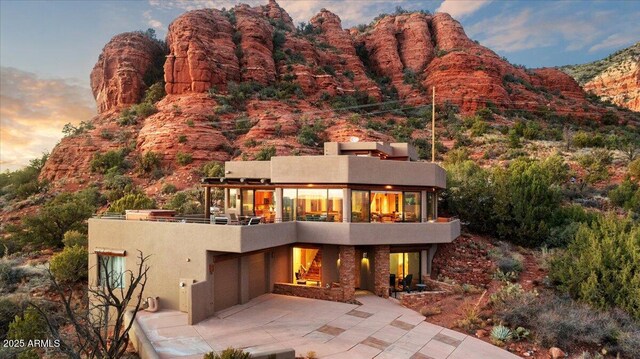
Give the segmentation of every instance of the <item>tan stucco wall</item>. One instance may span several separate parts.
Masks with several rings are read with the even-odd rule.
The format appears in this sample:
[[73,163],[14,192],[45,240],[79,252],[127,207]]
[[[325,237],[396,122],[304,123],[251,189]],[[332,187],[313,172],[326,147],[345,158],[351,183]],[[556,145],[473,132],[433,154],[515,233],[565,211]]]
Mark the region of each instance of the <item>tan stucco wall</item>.
[[245,162],[233,161],[225,163],[225,169],[232,172],[226,177],[233,178],[270,178],[272,184],[359,184],[413,186],[430,186],[442,188],[446,188],[446,174],[443,168],[434,163],[424,162],[394,161],[386,161],[373,157],[367,157],[332,155],[325,156],[282,156],[274,157],[269,161],[249,161]]

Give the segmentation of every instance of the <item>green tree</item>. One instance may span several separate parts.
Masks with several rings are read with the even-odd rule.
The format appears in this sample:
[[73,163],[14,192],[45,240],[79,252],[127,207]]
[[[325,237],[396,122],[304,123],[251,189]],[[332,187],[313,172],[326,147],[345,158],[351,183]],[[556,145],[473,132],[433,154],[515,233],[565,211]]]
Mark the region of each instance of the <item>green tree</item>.
[[87,247],[88,243],[88,239],[86,234],[80,232],[75,230],[69,230],[64,235],[63,242],[65,247],[79,246],[83,247]]
[[545,241],[556,218],[554,214],[561,204],[561,192],[558,180],[565,175],[551,173],[549,168],[555,165],[557,159],[549,160],[544,162],[519,158],[512,163],[506,170],[499,169],[495,171],[492,177],[492,181],[495,185],[494,206],[497,234],[500,238],[512,241],[521,245],[532,246],[540,245]]
[[462,160],[463,155],[457,155],[450,159],[457,158],[456,162],[450,163],[444,163],[447,170],[447,189],[443,194],[443,211],[458,215],[463,222],[468,223],[469,229],[483,233],[491,233],[495,231],[493,217],[494,196],[495,188],[489,180],[491,174],[470,160]]
[[74,245],[70,247],[65,247],[63,251],[53,256],[50,262],[50,270],[58,282],[65,283],[74,283],[84,279],[88,278],[88,252],[86,248],[79,245]]
[[64,193],[59,195],[49,202],[44,205],[37,214],[25,217],[20,225],[14,226],[9,226],[7,231],[11,234],[11,238],[23,244],[32,244],[37,246],[41,245],[57,247],[62,246],[65,233],[69,231],[74,230],[84,233],[87,233],[86,221],[96,210],[98,205],[102,203],[103,200],[98,190],[93,187],[76,193]]
[[566,251],[555,258],[551,263],[550,278],[574,297],[584,301],[602,309],[616,307],[622,308],[636,318],[640,320],[640,225],[629,218],[622,219],[613,214],[601,216],[590,225],[585,224],[581,225],[576,234],[575,239],[568,247]]
[[585,188],[586,185],[592,185],[600,181],[608,179],[609,177],[608,165],[610,165],[612,161],[611,155],[608,150],[603,149],[599,150],[594,150],[591,154],[579,155],[576,159],[584,171],[583,180],[581,186],[581,190]]
[[121,213],[125,213],[126,210],[145,209],[152,209],[156,207],[156,204],[154,200],[141,193],[131,193],[133,194],[128,194],[116,201],[112,203],[109,207],[109,212]]
[[13,322],[9,326],[7,337],[9,339],[26,340],[24,341],[39,339],[46,339],[47,330],[45,322],[37,310],[32,307],[28,307],[21,316],[16,316]]

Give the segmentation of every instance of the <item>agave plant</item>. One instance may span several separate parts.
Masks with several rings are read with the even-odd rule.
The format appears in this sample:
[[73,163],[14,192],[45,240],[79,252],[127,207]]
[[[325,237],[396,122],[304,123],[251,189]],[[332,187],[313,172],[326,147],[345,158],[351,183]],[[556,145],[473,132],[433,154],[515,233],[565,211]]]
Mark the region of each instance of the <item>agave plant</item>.
[[511,340],[513,335],[511,330],[507,327],[502,325],[497,325],[492,328],[491,334],[491,341],[495,344],[500,346]]

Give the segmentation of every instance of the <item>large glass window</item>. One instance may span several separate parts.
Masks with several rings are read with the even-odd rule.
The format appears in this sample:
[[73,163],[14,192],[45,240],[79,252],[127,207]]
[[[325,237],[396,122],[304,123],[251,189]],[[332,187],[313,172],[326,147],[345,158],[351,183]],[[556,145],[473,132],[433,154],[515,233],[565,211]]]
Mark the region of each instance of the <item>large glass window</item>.
[[227,210],[230,212],[237,212],[239,207],[240,207],[240,202],[239,189],[234,188],[230,188],[228,193],[227,204]]
[[254,211],[254,191],[252,190],[248,190],[244,189],[241,191],[242,197],[242,206],[241,215],[246,216],[252,216],[255,214]]
[[352,222],[369,222],[370,218],[370,200],[368,191],[362,191],[352,190],[351,201],[351,217]]
[[402,219],[406,222],[420,222],[421,218],[421,196],[420,192],[404,192],[403,212],[404,218]]
[[402,253],[390,253],[390,272],[391,278],[394,278],[396,287],[402,279],[409,275],[412,275],[412,283],[419,283],[421,279],[420,266],[420,252],[406,252]]
[[343,189],[328,189],[328,196],[327,217],[326,221],[331,222],[342,222],[343,218]]
[[313,248],[293,247],[293,283],[300,284],[307,284],[320,285],[322,280],[322,252],[320,248]]
[[256,190],[254,195],[255,199],[255,204],[254,211],[256,216],[263,217],[263,220],[268,223],[273,223],[275,219],[275,201],[274,191],[270,190]]
[[435,220],[436,218],[436,208],[437,202],[436,193],[434,192],[427,192],[427,220]]
[[327,189],[298,189],[296,212],[297,220],[302,221],[327,221]]
[[283,205],[282,209],[283,213],[283,221],[291,221],[295,219],[295,213],[296,197],[297,189],[283,189]]
[[112,288],[124,288],[124,284],[125,280],[124,276],[125,270],[125,257],[120,256],[98,255],[98,263],[99,267],[98,278],[98,286],[106,286],[108,282]]
[[401,207],[402,203],[402,192],[372,191],[371,194],[371,222],[395,222],[402,221],[402,211]]

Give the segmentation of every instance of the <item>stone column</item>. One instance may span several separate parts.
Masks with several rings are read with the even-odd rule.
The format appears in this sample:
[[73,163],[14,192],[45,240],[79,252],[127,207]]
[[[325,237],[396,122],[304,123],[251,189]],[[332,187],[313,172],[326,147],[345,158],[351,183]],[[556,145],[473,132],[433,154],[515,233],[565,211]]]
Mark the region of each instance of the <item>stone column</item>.
[[386,299],[389,295],[390,262],[390,249],[388,245],[373,246],[374,264],[374,290],[375,294]]
[[276,188],[275,191],[275,223],[277,223],[282,222],[283,196],[283,189],[281,188]]
[[356,267],[355,258],[355,246],[339,246],[339,258],[340,262],[339,273],[339,279],[342,291],[343,291],[343,301],[347,302],[355,300],[355,272],[356,274],[355,265]]

